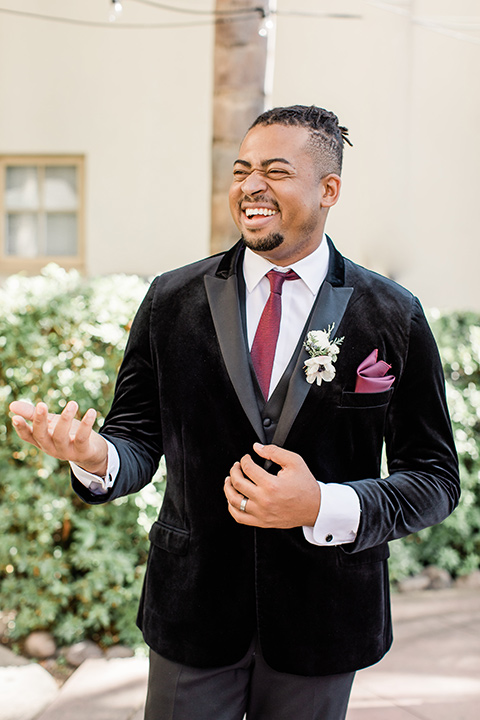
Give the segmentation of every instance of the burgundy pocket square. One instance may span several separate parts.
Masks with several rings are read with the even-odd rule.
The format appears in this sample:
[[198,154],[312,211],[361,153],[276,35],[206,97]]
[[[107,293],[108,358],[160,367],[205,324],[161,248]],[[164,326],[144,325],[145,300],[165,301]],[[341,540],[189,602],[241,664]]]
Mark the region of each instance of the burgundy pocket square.
[[391,365],[382,360],[378,361],[378,349],[374,349],[370,354],[357,368],[357,376],[355,390],[356,393],[377,393],[385,391],[389,389],[396,378],[392,375],[387,375],[387,372],[391,369]]

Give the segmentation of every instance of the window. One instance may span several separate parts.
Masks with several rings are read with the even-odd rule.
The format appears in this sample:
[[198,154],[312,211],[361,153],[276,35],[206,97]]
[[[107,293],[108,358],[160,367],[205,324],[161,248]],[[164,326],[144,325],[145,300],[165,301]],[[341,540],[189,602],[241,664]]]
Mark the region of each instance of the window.
[[83,268],[84,264],[84,162],[82,156],[0,156],[0,208],[1,212],[0,235],[0,273],[9,274],[23,270],[37,272],[46,264],[53,261],[66,268]]

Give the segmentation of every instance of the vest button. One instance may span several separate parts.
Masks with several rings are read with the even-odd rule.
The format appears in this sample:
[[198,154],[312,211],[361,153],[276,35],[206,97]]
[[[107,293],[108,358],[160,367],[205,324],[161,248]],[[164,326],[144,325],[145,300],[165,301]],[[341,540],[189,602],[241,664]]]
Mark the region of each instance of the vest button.
[[263,419],[263,426],[266,428],[270,427],[272,423],[272,421],[269,417]]
[[328,543],[332,542],[333,538],[333,535],[331,534],[327,534],[325,537],[325,541]]

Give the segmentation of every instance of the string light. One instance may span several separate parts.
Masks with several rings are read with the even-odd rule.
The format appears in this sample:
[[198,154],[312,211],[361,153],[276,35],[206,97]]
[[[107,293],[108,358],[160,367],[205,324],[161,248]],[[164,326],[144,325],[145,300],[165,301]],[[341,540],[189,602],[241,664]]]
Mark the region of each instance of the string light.
[[293,10],[281,11],[258,6],[254,7],[239,7],[222,10],[206,10],[183,7],[177,7],[151,0],[130,0],[159,10],[180,13],[191,16],[202,16],[210,19],[167,23],[117,23],[123,8],[122,4],[123,0],[109,0],[110,10],[107,22],[92,21],[19,10],[8,9],[0,7],[0,13],[8,14],[16,16],[86,27],[108,28],[120,30],[177,28],[206,26],[220,22],[239,22],[250,19],[254,14],[260,17],[259,35],[266,36],[273,27],[273,17],[281,16],[313,17],[323,19],[362,19],[362,16],[345,13],[306,12]]
[[270,16],[266,15],[263,19],[261,23],[259,28],[258,33],[261,37],[266,37],[268,34],[269,30],[270,30],[274,27],[274,23]]
[[121,0],[111,0],[110,12],[109,17],[109,22],[115,22],[121,16],[123,9]]

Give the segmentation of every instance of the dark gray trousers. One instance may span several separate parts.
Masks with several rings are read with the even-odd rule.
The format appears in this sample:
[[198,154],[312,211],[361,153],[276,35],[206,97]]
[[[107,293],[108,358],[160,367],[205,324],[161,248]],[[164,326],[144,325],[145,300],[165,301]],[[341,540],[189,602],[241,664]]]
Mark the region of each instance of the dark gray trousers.
[[246,720],[344,720],[351,688],[355,673],[328,676],[308,677],[276,672],[266,664],[257,644],[253,643],[246,655],[240,662],[230,666],[203,670],[181,665],[168,660],[150,650],[150,668],[145,720],[243,720],[246,715]]

